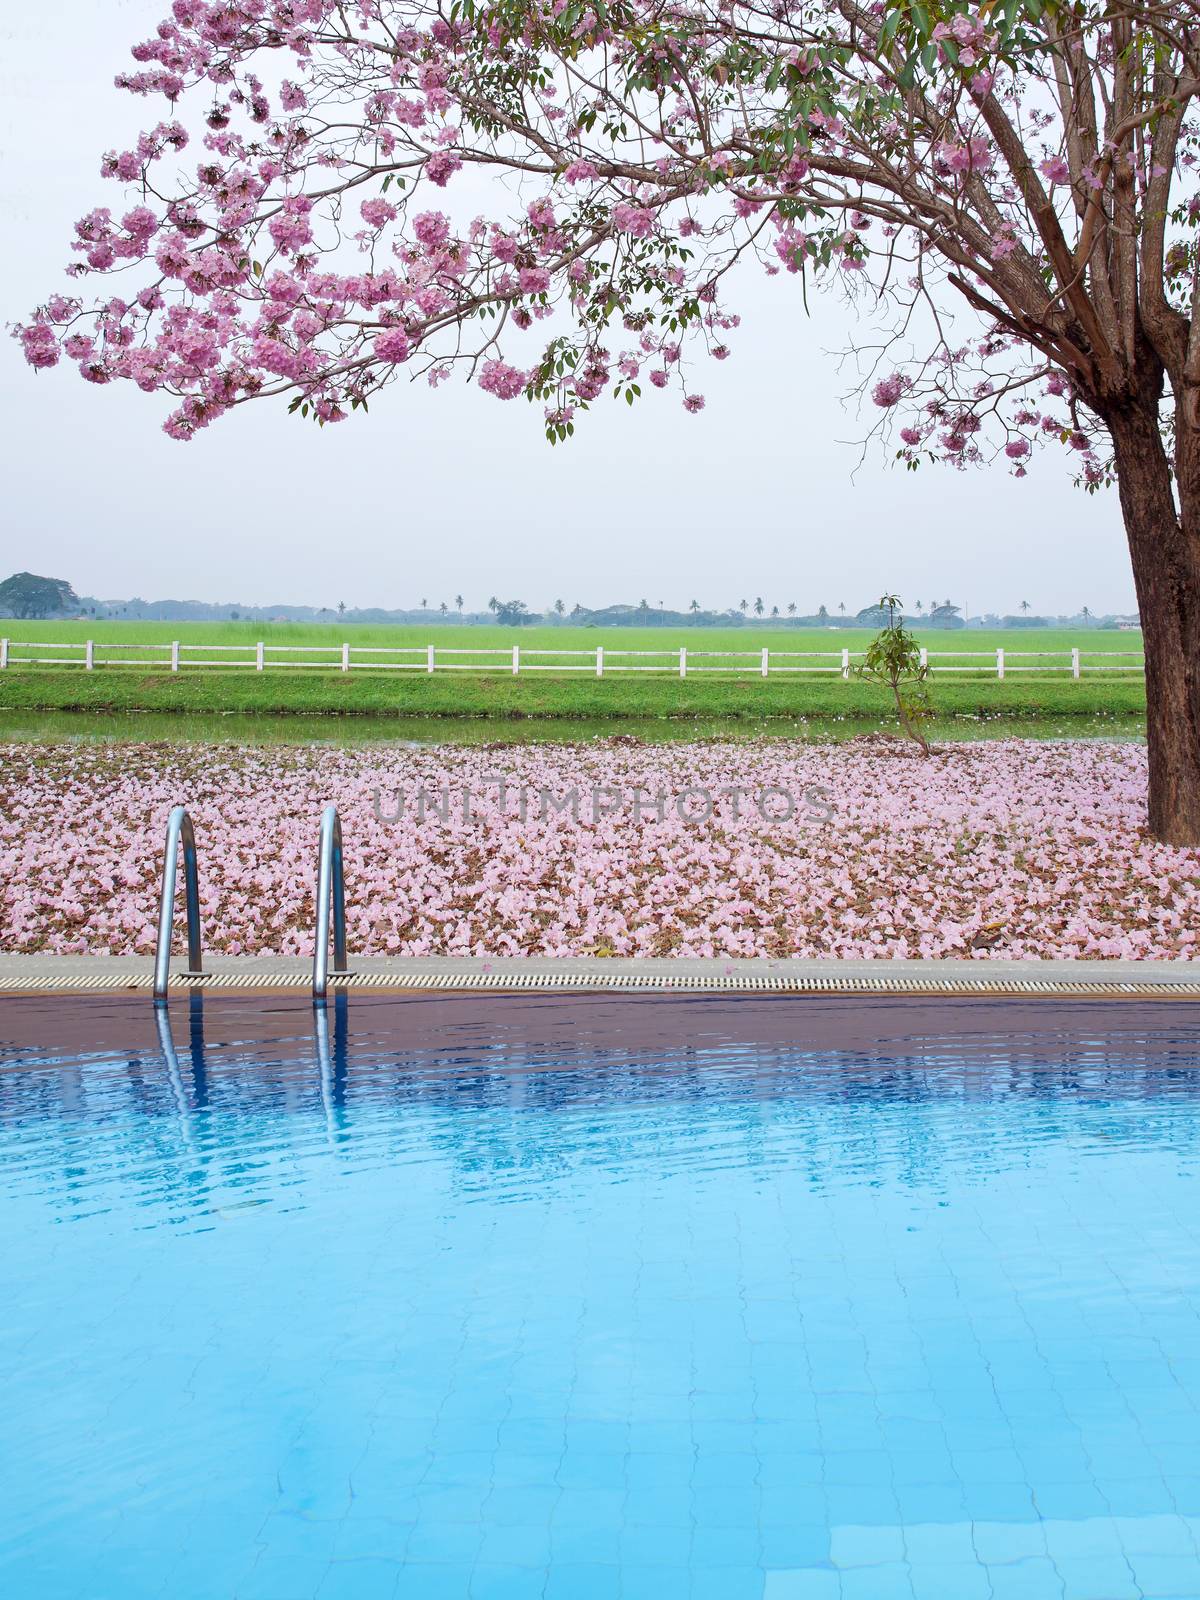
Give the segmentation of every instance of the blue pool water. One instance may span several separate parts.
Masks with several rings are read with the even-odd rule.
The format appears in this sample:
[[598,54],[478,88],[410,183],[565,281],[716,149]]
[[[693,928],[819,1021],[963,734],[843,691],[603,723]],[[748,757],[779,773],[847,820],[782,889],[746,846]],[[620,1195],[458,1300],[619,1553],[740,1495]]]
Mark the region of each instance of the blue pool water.
[[27,1600],[772,1600],[1113,1600],[1200,1596],[1200,1016],[1187,1006],[856,1005],[841,1001],[466,999],[354,1003],[321,1027],[294,1001],[176,1009],[161,1038],[144,1003],[11,1001],[0,1020],[0,1593]]

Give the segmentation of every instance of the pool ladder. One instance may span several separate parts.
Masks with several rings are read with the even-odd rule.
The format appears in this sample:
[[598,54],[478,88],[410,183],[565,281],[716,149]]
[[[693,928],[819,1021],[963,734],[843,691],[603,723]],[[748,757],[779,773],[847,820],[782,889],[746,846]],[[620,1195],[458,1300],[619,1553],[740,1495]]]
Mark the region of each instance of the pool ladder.
[[[156,1007],[166,1005],[167,997],[180,846],[183,856],[188,952],[188,968],[183,977],[203,979],[197,857],[194,829],[185,806],[174,807],[168,820],[156,948],[153,995]],[[319,838],[312,996],[314,1006],[324,1007],[328,991],[331,922],[334,948],[334,973],[348,972],[342,832],[337,808],[331,804],[322,813]]]

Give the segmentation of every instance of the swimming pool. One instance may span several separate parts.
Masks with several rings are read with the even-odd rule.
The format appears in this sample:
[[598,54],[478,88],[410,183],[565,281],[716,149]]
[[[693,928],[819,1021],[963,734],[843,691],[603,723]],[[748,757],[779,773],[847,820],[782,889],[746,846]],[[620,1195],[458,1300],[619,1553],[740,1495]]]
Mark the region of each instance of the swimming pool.
[[1087,1600],[1200,1595],[1200,1013],[1189,1004],[528,996],[356,998],[321,1024],[293,998],[181,1003],[160,1038],[148,1005],[113,999],[10,999],[0,1020],[0,1394],[0,1592],[43,1600],[376,1600],[707,1600]]

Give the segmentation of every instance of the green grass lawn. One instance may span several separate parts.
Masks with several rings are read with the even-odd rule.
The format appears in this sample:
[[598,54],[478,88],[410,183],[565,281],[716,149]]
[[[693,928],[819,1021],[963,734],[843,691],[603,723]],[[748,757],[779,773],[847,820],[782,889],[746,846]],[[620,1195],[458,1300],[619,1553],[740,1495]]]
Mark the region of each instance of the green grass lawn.
[[[752,663],[705,659],[705,652],[771,650],[771,667],[836,665],[843,649],[861,653],[871,637],[869,630],[791,630],[752,625],[739,629],[430,626],[413,628],[302,624],[0,621],[0,635],[13,640],[13,655],[26,654],[30,641],[67,645],[96,640],[97,670],[12,663],[0,677],[0,710],[274,715],[319,714],[447,717],[628,719],[639,718],[887,717],[891,704],[883,689],[835,674],[778,672],[763,680]],[[1139,633],[1097,630],[981,632],[926,630],[921,636],[933,658],[932,698],[937,714],[1000,717],[1124,717],[1144,712]],[[367,646],[418,647],[433,643],[444,664],[471,662],[451,650],[490,650],[489,671],[361,671],[341,672],[337,653],[318,671],[304,664],[306,649],[345,642],[355,651]],[[177,675],[154,666],[106,667],[107,660],[163,651],[172,642],[239,647],[224,668],[183,667]],[[257,642],[294,650],[271,659],[263,673],[245,669]],[[688,650],[689,674],[684,681],[672,660],[618,655],[629,650],[676,652]],[[1089,663],[1110,652],[1130,655],[1118,671],[1088,672]],[[829,660],[786,663],[776,655],[786,651],[828,651]],[[1070,677],[1070,649],[1081,649],[1084,677]],[[608,669],[602,680],[595,675],[594,651],[602,645]],[[1007,677],[997,680],[995,648],[1005,649]],[[512,645],[522,648],[523,673],[511,674]],[[946,663],[939,676],[939,651],[961,652]],[[742,677],[722,676],[721,668],[741,670]],[[531,660],[535,649],[556,654]],[[588,651],[587,659],[557,652]],[[615,671],[620,662],[643,670]],[[1022,662],[1019,651],[1040,653]]]
[[[877,686],[838,677],[742,679],[631,675],[626,677],[478,676],[466,674],[214,671],[169,673],[123,670],[38,669],[21,667],[0,675],[0,710],[251,714],[256,715],[336,714],[406,717],[578,718],[590,721],[655,718],[753,719],[842,716],[878,720],[891,715],[889,694]],[[1126,718],[1144,715],[1145,699],[1142,678],[1107,674],[1091,678],[942,679],[931,684],[931,700],[939,716]]]

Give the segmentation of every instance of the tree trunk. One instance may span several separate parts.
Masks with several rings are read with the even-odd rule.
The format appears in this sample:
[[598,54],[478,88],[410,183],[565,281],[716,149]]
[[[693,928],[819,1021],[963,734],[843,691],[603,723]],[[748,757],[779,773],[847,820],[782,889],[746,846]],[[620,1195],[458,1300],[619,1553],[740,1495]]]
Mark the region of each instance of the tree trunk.
[[1171,472],[1158,423],[1157,406],[1150,402],[1136,402],[1110,412],[1106,419],[1112,435],[1121,505],[1130,551],[1145,645],[1150,830],[1159,840],[1179,846],[1200,846],[1200,526],[1176,508]]

